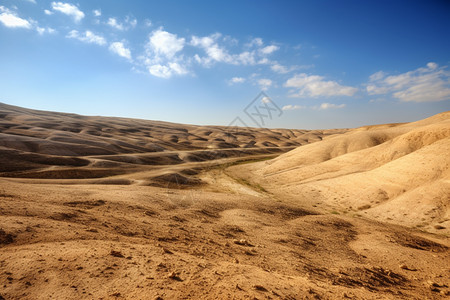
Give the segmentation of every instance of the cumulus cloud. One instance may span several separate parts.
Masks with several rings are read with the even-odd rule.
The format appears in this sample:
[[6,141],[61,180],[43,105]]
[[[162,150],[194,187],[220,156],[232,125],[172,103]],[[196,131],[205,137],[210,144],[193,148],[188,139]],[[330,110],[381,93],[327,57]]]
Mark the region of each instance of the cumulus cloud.
[[284,111],[291,110],[297,110],[306,108],[305,106],[295,105],[288,104],[290,105],[286,105],[282,107],[283,112]]
[[336,109],[343,108],[347,105],[343,104],[338,104],[326,103],[322,103],[319,108],[321,110],[332,109]]
[[47,9],[45,9],[44,12],[46,15],[52,15],[53,13],[53,12]]
[[51,6],[54,11],[58,11],[62,13],[72,17],[76,23],[80,21],[84,18],[85,14],[76,6],[72,4],[68,3],[58,2],[53,2],[52,1]]
[[160,56],[164,56],[168,58],[172,58],[179,52],[184,48],[185,42],[185,38],[180,38],[175,34],[170,33],[161,29],[156,30],[151,33],[147,47],[155,54]]
[[129,60],[131,60],[131,51],[127,48],[126,48],[122,42],[114,42],[109,46],[109,50],[114,53]]
[[263,78],[264,79],[259,79],[257,82],[261,89],[263,90],[267,90],[272,84],[273,83],[272,80]]
[[388,75],[381,71],[370,76],[366,89],[369,95],[390,95],[393,97],[405,102],[435,102],[439,101],[450,100],[450,73],[443,67],[439,67],[435,62],[429,62],[426,66],[418,69],[397,75],[386,76]]
[[[200,56],[196,53],[193,58],[199,63],[206,67],[210,67],[213,63],[218,62],[226,63],[236,65],[246,65],[267,64],[272,63],[265,56],[277,50],[279,46],[269,46],[259,49],[248,49],[239,53],[231,54],[229,52],[225,47],[219,45],[219,38],[222,36],[219,32],[211,35],[202,37],[192,36],[190,43],[191,46],[198,47],[204,50],[206,56]],[[262,45],[262,39],[256,38],[251,41],[246,47],[249,48]],[[230,39],[228,37],[223,39]]]
[[97,35],[92,32],[88,30],[87,30],[83,33],[81,33],[76,30],[71,30],[66,37],[69,38],[73,38],[79,40],[83,42],[96,44],[99,45],[105,45],[107,40],[103,37],[99,35]]
[[357,88],[352,87],[348,86],[344,86],[334,81],[328,81],[324,80],[324,77],[316,75],[308,75],[304,73],[300,73],[287,80],[284,86],[299,89],[290,95],[292,97],[320,97],[343,96],[353,96],[357,92]]
[[100,17],[102,14],[100,9],[95,9],[97,10],[93,10],[93,13],[95,17]]
[[245,82],[246,79],[242,77],[233,77],[230,81],[230,83],[234,84],[238,83],[242,83]]
[[142,61],[151,75],[162,78],[169,78],[175,75],[184,75],[189,73],[184,65],[183,55],[177,55],[183,50],[185,43],[185,39],[179,37],[175,34],[166,31],[160,28],[155,30],[150,34],[148,43],[146,45],[146,52],[144,56],[137,58]]
[[32,25],[30,21],[18,17],[16,13],[2,6],[0,6],[0,22],[5,26],[11,28],[20,28],[31,29]]

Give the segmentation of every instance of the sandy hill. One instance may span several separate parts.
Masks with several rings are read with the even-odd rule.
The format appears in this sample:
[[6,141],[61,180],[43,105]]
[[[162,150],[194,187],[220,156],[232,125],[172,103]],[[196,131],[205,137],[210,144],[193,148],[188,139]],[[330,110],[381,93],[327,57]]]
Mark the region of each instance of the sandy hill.
[[385,221],[423,228],[431,231],[450,232],[450,112],[445,112],[420,121],[403,124],[392,124],[362,127],[337,136],[330,137],[320,142],[299,147],[270,161],[263,162],[245,167],[253,170],[253,179],[268,189],[314,205],[324,205],[336,210],[336,213],[352,213],[361,214]]
[[4,176],[54,178],[81,178],[104,177],[143,170],[142,166],[169,165],[212,160],[222,158],[269,154],[285,152],[297,146],[317,141],[329,135],[345,132],[347,130],[302,130],[242,128],[219,126],[199,126],[178,124],[165,122],[123,118],[83,116],[72,114],[32,110],[0,103],[0,172]]

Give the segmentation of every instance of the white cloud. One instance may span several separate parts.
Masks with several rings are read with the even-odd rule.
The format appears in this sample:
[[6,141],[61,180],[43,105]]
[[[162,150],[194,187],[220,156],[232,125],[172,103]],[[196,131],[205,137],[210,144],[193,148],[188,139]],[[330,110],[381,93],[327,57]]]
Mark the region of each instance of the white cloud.
[[109,18],[106,24],[118,30],[124,31],[125,30],[136,27],[137,23],[137,20],[128,16],[125,19],[124,23],[119,22],[116,18]]
[[173,34],[163,30],[160,27],[160,29],[153,31],[149,38],[149,42],[147,45],[152,52],[158,56],[164,56],[168,58],[172,58],[179,52],[184,48],[185,40],[184,38],[178,38],[176,34]]
[[246,44],[247,47],[260,46],[264,45],[263,44],[263,40],[260,38],[255,38],[251,40],[250,43]]
[[272,80],[268,79],[260,79],[258,80],[258,84],[259,84],[261,89],[263,90],[267,90],[272,84],[273,83]]
[[450,100],[450,72],[446,71],[445,67],[440,68],[435,62],[429,62],[425,67],[397,75],[386,76],[388,75],[381,71],[370,76],[366,89],[369,95],[374,95],[389,94],[401,101],[408,102],[432,102]]
[[13,12],[6,8],[2,6],[0,6],[0,12],[2,12],[0,15],[0,22],[5,26],[11,28],[21,28],[30,29],[32,28],[32,24],[27,20],[21,18],[17,16],[15,12]]
[[45,34],[43,33],[47,33],[51,34],[56,32],[56,30],[52,28],[49,27],[45,28],[37,26],[36,29],[37,32],[41,35]]
[[286,105],[282,107],[283,112],[284,111],[289,110],[297,110],[306,108],[305,106],[295,105]]
[[185,69],[180,65],[177,63],[173,62],[166,65],[156,64],[148,67],[149,73],[157,77],[168,79],[174,75],[182,75],[187,74],[187,70]]
[[93,10],[93,13],[95,17],[98,17],[102,15],[102,14],[100,9],[95,9],[97,10]]
[[129,25],[132,28],[136,27],[137,23],[137,19],[129,17],[128,15],[125,19],[125,23]]
[[297,88],[299,90],[289,96],[294,97],[318,97],[325,96],[323,97],[338,96],[353,96],[357,92],[357,88],[352,87],[348,86],[343,86],[334,81],[325,81],[324,77],[316,75],[308,75],[304,73],[300,73],[287,80],[284,86],[287,87]]
[[[240,63],[244,65],[252,65],[256,64],[255,54],[254,52],[244,51],[236,56],[236,60],[235,58],[236,63]],[[266,63],[264,60],[262,63]]]
[[36,0],[25,0],[26,2],[30,2],[31,3],[36,4]]
[[144,20],[144,25],[147,27],[151,27],[152,25],[152,24],[151,20],[147,19]]
[[73,18],[75,22],[80,22],[82,18],[83,19],[85,15],[82,11],[78,9],[78,7],[72,4],[60,2],[52,2],[51,5],[53,10],[58,11],[62,13],[72,17]]
[[131,51],[127,48],[126,48],[122,42],[114,42],[110,44],[109,50],[116,54],[129,60],[131,60]]
[[53,13],[53,12],[47,9],[45,9],[44,12],[46,15],[52,15]]
[[207,53],[207,57],[201,57],[196,54],[194,57],[196,61],[208,67],[210,66],[212,62],[223,62],[232,63],[233,59],[231,55],[223,48],[218,45],[217,41],[221,34],[216,32],[215,34],[208,36],[202,37],[192,36],[191,40],[190,45],[201,48]]
[[238,83],[242,83],[246,81],[246,79],[242,77],[233,77],[230,81],[230,83],[234,84]]
[[269,45],[271,46],[267,46],[259,50],[262,54],[267,55],[272,53],[280,49],[279,48],[279,47],[275,45]]
[[99,35],[97,35],[92,32],[88,30],[83,34],[82,32],[81,34],[76,30],[71,30],[66,37],[68,38],[72,38],[77,39],[83,42],[96,44],[99,45],[105,45],[107,40],[103,37]]
[[329,103],[322,103],[319,108],[321,110],[332,109],[336,109],[343,108],[347,105],[343,104],[338,104],[340,105]]
[[123,29],[124,31],[124,27],[123,24],[119,23],[115,18],[109,18],[107,22],[108,25],[114,28],[122,31]]
[[271,69],[275,72],[282,74],[288,73],[289,71],[286,67],[281,65],[277,63],[275,63],[275,64],[271,66]]
[[261,103],[266,103],[266,104],[271,102],[270,98],[268,97],[264,97],[261,99]]

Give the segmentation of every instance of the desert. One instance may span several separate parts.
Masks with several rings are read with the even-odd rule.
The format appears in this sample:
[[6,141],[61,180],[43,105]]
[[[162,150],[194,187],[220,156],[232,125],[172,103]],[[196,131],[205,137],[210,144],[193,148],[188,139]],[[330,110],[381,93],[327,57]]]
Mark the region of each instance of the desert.
[[180,299],[218,298],[227,299],[443,299],[449,297],[449,170],[450,112],[445,112],[417,122],[368,126],[351,129],[317,130],[298,130],[243,128],[238,130],[217,126],[200,126],[108,117],[86,117],[81,115],[39,111],[1,104],[0,257],[1,299]]

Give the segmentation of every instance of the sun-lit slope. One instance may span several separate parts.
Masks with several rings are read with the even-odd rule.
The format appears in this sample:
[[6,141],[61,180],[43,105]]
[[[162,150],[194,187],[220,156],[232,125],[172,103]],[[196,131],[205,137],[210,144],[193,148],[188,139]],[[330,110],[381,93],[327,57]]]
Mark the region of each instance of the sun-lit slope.
[[262,162],[257,166],[252,167],[264,185],[300,198],[310,197],[344,210],[353,210],[384,220],[391,220],[412,226],[423,226],[431,230],[442,227],[447,227],[439,230],[449,231],[450,225],[450,113],[446,112],[421,121],[405,124],[374,126],[360,128],[342,135],[328,138],[324,141],[300,147],[280,156],[272,161]]

